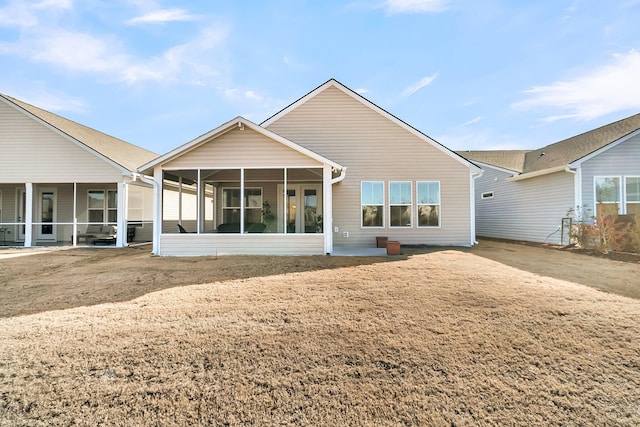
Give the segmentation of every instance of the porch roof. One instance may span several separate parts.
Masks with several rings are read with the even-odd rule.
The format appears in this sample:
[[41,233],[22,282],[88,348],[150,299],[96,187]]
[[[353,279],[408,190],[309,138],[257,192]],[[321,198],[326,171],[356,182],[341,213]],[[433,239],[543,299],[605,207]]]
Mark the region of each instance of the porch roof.
[[138,169],[141,173],[150,175],[155,167],[165,164],[226,133],[236,128],[248,128],[268,138],[321,163],[328,165],[337,170],[344,170],[343,166],[314,152],[291,141],[244,118],[239,116],[208,132],[142,166]]

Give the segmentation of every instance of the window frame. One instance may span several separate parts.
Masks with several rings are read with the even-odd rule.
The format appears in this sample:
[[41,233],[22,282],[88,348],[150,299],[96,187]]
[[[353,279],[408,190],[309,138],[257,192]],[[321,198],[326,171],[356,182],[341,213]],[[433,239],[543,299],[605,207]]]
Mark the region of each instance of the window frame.
[[[87,223],[96,224],[117,224],[118,208],[117,204],[118,200],[117,190],[109,189],[87,189]],[[98,208],[90,207],[91,193],[98,193],[102,194],[102,207]],[[102,221],[91,221],[90,211],[98,211],[102,212]],[[111,206],[110,199],[110,194],[113,194],[113,200],[116,206]],[[109,217],[111,213],[115,213],[115,219],[111,222]]]
[[481,193],[481,200],[492,199],[494,198],[494,192],[492,191],[487,191],[489,192],[485,192]]
[[[105,195],[105,189],[88,189],[87,192],[87,223],[92,224],[106,224],[105,219],[106,202]],[[98,193],[102,195],[102,206],[98,208],[99,207],[91,207],[91,193]],[[93,211],[100,212],[102,219],[99,221],[91,221],[91,212]]]
[[[361,229],[384,229],[386,224],[385,217],[384,213],[385,213],[386,200],[385,193],[385,182],[378,180],[364,180],[360,182],[360,213]],[[363,186],[366,184],[380,184],[382,191],[382,204],[377,204],[363,203]],[[365,206],[375,206],[380,208],[382,213],[382,225],[364,225],[364,216],[363,214]]]
[[[246,194],[241,194],[239,199],[240,203],[240,206],[226,206],[226,190],[235,190],[242,191],[241,187],[221,187],[222,198],[221,205],[222,220],[225,224],[225,210],[230,209],[237,209],[240,215],[237,221],[241,221],[242,217],[241,210],[244,209],[245,213],[244,217],[246,226],[246,217],[247,219],[246,211],[249,209],[256,210],[260,210],[260,218],[262,223],[264,220],[263,216],[263,212],[264,192],[263,187],[244,187],[244,193]],[[247,206],[247,190],[260,190],[260,199],[261,201],[260,206],[250,207]]]
[[[416,224],[417,228],[424,228],[428,229],[441,228],[442,226],[442,196],[441,181],[437,180],[433,181],[416,181],[415,191],[416,193]],[[438,203],[420,203],[420,198],[418,193],[420,184],[431,184],[436,182],[438,185]],[[419,212],[421,206],[437,206],[438,210],[438,225],[420,225],[420,217]]]
[[[618,207],[617,213],[618,215],[622,214],[623,210],[623,177],[620,175],[607,175],[599,176],[593,176],[593,187],[594,215],[598,215],[598,204],[601,203],[604,205],[609,205],[617,203]],[[598,195],[597,191],[598,185],[597,183],[598,179],[618,179],[618,195],[617,193],[618,201],[616,202],[598,202]]]
[[[388,208],[389,228],[398,228],[402,229],[413,228],[413,199],[413,181],[388,181],[388,200],[389,198]],[[392,203],[392,184],[409,184],[409,197],[410,199],[408,204],[402,203]],[[393,225],[392,220],[392,215],[391,213],[392,207],[408,207],[409,217],[409,225]]]
[[[638,205],[639,209],[638,209],[640,212],[640,200],[636,201],[629,201],[628,197],[627,188],[627,181],[629,178],[637,180],[640,185],[640,176],[630,175],[632,176],[624,176],[623,190],[624,206],[624,213],[629,215],[628,210],[628,205],[630,204],[634,205]],[[1,192],[0,194],[0,201],[1,199]],[[636,220],[640,219],[640,218],[636,218]]]

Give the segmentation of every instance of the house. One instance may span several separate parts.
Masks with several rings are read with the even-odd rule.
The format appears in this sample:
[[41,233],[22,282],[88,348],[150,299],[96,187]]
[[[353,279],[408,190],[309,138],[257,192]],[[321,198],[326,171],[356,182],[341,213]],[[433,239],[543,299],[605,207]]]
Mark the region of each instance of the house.
[[152,240],[153,188],[151,184],[142,182],[136,168],[158,155],[6,95],[0,95],[0,147],[2,166],[0,170],[0,245],[18,245],[27,247],[46,245],[77,245],[79,236],[86,235],[87,227],[106,226],[96,237],[112,239],[115,231],[115,246],[126,246],[127,234],[124,230],[129,230],[129,239]]
[[467,151],[458,153],[484,168],[484,174],[476,182],[476,207],[477,235],[488,237],[558,244],[568,244],[568,219],[581,215],[594,216],[597,209],[604,209],[606,213],[640,216],[640,113],[627,118],[538,149],[529,151]]
[[162,255],[259,254],[330,254],[338,247],[375,247],[377,235],[408,244],[471,246],[475,243],[474,180],[482,173],[478,167],[338,82],[331,79],[258,125],[242,117],[237,117],[142,166],[139,171],[154,178],[156,195],[154,253]]

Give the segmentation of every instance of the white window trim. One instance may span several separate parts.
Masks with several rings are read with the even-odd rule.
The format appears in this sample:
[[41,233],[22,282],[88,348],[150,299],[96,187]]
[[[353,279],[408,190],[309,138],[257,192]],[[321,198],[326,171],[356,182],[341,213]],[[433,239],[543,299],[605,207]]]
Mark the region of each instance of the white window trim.
[[[369,180],[361,180],[360,183],[360,213],[359,213],[361,224],[360,228],[364,230],[375,229],[384,229],[387,221],[384,214],[383,215],[383,220],[381,226],[365,226],[363,222],[363,206],[382,206],[383,213],[385,212],[386,201],[385,188],[385,181]],[[383,196],[382,205],[366,205],[362,203],[362,187],[363,183],[377,183],[382,184]]]
[[[264,200],[264,191],[263,187],[244,187],[244,191],[251,190],[260,190],[261,203],[259,207],[247,207],[242,201],[245,196],[244,193],[240,195],[240,206],[227,207],[224,205],[225,197],[224,199],[225,190],[240,190],[241,193],[243,188],[234,186],[234,187],[221,187],[222,211],[222,217],[224,218],[225,209],[256,209],[260,209],[261,213],[261,219],[264,221],[262,217],[263,212],[262,212]],[[240,220],[244,217],[241,213]]]
[[[624,207],[623,208],[624,200],[624,183],[623,176],[619,175],[604,175],[600,176],[593,176],[593,202],[594,200],[593,209],[593,215],[596,216],[598,203],[597,196],[597,185],[596,183],[598,179],[604,179],[619,178],[619,195],[618,193],[619,200],[618,204],[619,206],[618,210],[618,214],[622,214]],[[613,204],[616,202],[601,202],[604,204]]]
[[[93,189],[87,189],[87,223],[90,223],[90,217],[89,212],[93,210],[97,211],[99,208],[91,208],[89,205],[90,198],[89,195],[92,192],[101,192],[103,195],[103,201],[104,203],[102,208],[103,216],[103,220],[100,224],[112,224],[116,225],[117,221],[109,221],[109,211],[116,211],[116,218],[117,216],[118,207],[112,208],[109,207],[109,201],[108,199],[110,191],[116,194],[115,200],[117,204],[117,190],[111,189]],[[96,222],[95,224],[99,224],[98,222]]]
[[[441,181],[436,180],[432,181],[416,181],[415,191],[416,193],[416,222],[417,228],[424,229],[437,229],[442,227],[442,219],[443,215],[442,204],[442,192]],[[418,194],[418,183],[438,183],[439,198],[439,202],[436,204],[420,204]],[[438,226],[420,226],[419,219],[419,207],[425,205],[423,206],[432,205],[436,205],[439,207],[438,212]]]
[[494,198],[494,192],[492,191],[488,191],[490,192],[485,192],[481,193],[481,200],[490,199]]
[[[624,205],[623,210],[624,214],[628,213],[627,205],[630,204],[637,205],[635,204],[640,204],[640,201],[636,202],[627,200],[627,194],[626,189],[627,183],[627,179],[631,178],[640,180],[640,176],[631,175],[629,176],[625,176],[623,177],[624,181],[621,186],[621,190],[623,194],[623,203]],[[1,199],[1,192],[0,194],[0,201]]]
[[[413,228],[413,219],[414,215],[413,200],[414,202],[413,193],[413,181],[388,181],[388,190],[389,198],[388,208],[389,228],[393,228],[404,229]],[[391,204],[391,184],[409,184],[410,188],[410,197],[411,199],[409,204]],[[395,226],[391,224],[391,210],[392,206],[408,206],[410,214],[410,224],[408,225]]]

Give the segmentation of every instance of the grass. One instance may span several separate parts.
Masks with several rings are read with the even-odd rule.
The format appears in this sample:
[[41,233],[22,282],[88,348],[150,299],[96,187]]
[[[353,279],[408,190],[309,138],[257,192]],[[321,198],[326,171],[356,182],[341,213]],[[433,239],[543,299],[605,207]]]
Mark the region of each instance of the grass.
[[527,273],[463,251],[442,251],[389,261],[164,289],[127,301],[0,319],[0,426],[101,425],[145,426],[150,425],[458,425],[640,425],[640,334],[637,327],[640,310],[638,301],[555,279]]

